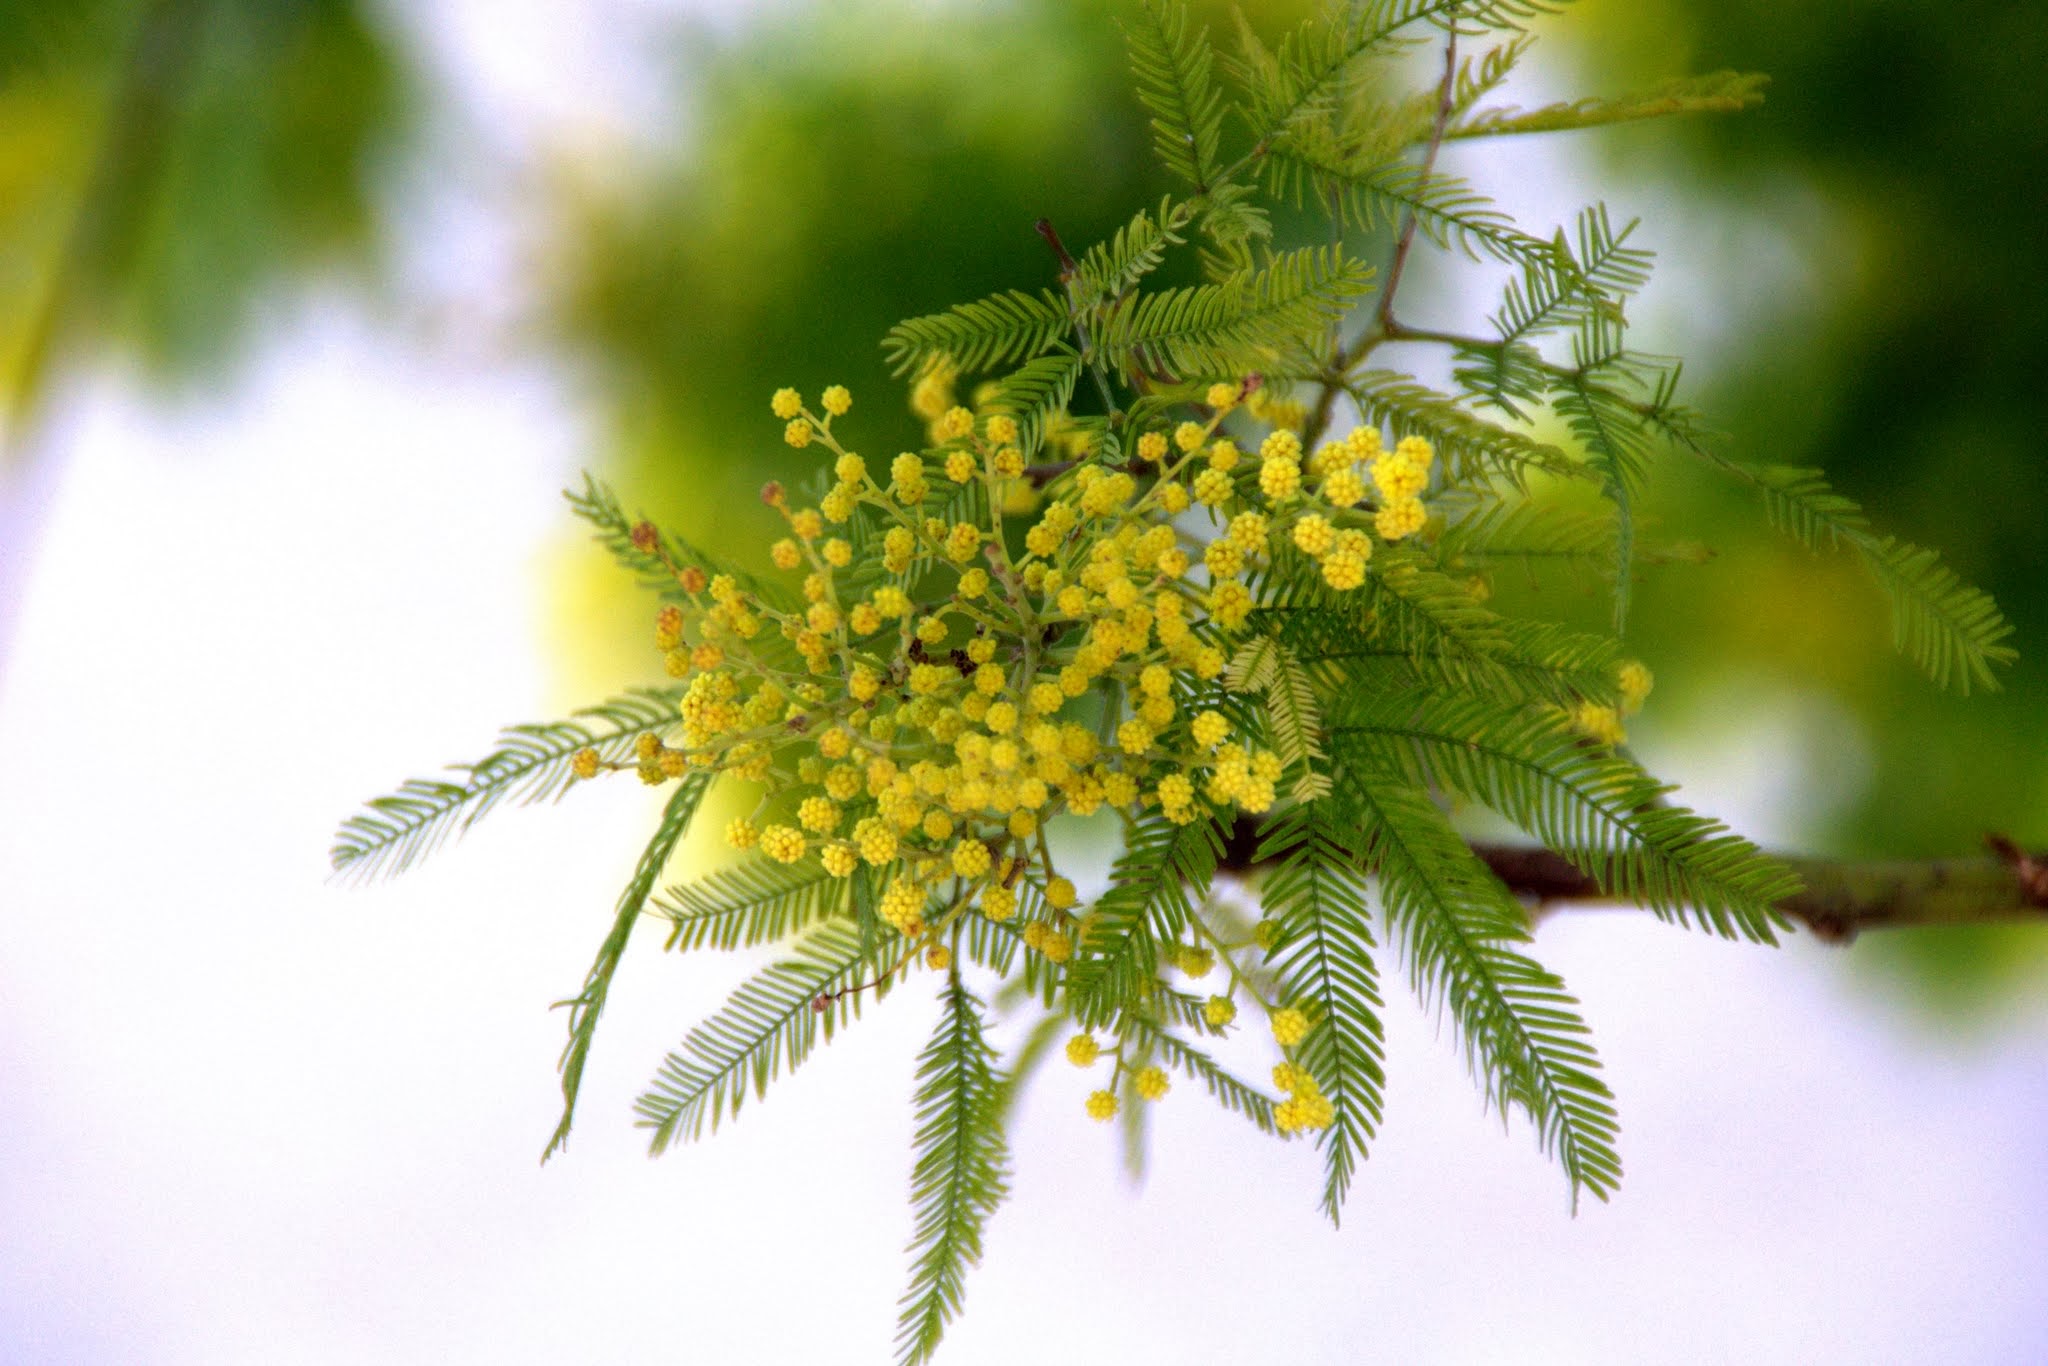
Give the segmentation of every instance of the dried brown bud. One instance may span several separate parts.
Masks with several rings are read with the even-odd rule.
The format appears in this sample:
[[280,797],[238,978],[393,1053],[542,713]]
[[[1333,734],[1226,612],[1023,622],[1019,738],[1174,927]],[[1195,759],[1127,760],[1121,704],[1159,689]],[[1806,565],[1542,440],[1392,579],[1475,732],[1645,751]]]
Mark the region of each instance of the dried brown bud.
[[660,545],[660,534],[657,527],[652,522],[643,520],[634,525],[630,534],[631,542],[635,548],[645,553],[654,553]]
[[702,592],[707,583],[707,577],[703,570],[695,566],[688,566],[683,569],[678,576],[680,584],[686,592],[695,593]]
[[783,487],[779,482],[772,480],[762,486],[760,495],[763,503],[771,507],[781,508],[787,499]]

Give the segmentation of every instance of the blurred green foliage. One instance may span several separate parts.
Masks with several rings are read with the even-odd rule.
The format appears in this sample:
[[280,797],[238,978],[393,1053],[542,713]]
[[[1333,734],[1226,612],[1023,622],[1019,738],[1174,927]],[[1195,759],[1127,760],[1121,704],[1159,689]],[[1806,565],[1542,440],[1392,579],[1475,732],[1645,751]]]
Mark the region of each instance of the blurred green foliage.
[[264,297],[291,272],[340,260],[362,261],[374,245],[373,180],[383,154],[393,147],[406,110],[405,83],[392,45],[355,0],[8,0],[0,19],[0,314],[0,365],[10,414],[28,409],[65,348],[113,347],[131,352],[159,377],[206,375],[234,350]]
[[[1734,530],[1752,515],[1739,489],[1667,465],[1657,537],[1708,541],[1718,558],[1647,575],[1631,634],[1665,682],[1645,725],[1720,725],[1739,744],[1733,688],[1761,674],[1791,694],[1818,689],[1856,721],[1870,744],[1871,782],[1815,834],[1833,853],[1911,856],[1968,852],[1989,829],[2048,844],[2048,620],[2036,390],[2048,356],[2048,259],[2039,248],[2048,116],[2036,73],[2048,64],[2048,29],[2029,8],[1980,0],[1586,0],[1546,29],[1568,42],[1585,93],[1629,90],[1687,70],[1756,69],[1774,77],[1765,107],[1735,118],[1617,129],[1594,137],[1615,173],[1590,188],[1657,235],[1659,206],[1630,200],[1632,183],[1682,185],[1684,203],[1776,227],[1804,272],[1777,317],[1722,319],[1741,345],[1691,376],[1695,398],[1745,457],[1823,467],[1886,528],[1931,546],[2000,600],[2023,654],[2001,695],[1956,702],[1883,648],[1883,606],[1851,567]],[[1053,261],[1030,225],[1047,215],[1078,250],[1163,194],[1109,7],[1081,0],[937,7],[855,0],[755,16],[729,37],[689,31],[675,75],[686,117],[637,144],[662,149],[592,188],[587,175],[535,180],[555,236],[536,283],[554,338],[591,366],[612,432],[594,460],[628,497],[722,551],[754,556],[769,523],[754,496],[763,479],[806,475],[814,463],[780,445],[765,400],[776,384],[853,386],[855,428],[878,457],[914,431],[877,346],[888,323],[1005,287],[1052,280]],[[415,112],[402,49],[365,0],[0,0],[0,383],[14,412],[47,383],[50,358],[114,347],[166,376],[205,376],[236,352],[268,291],[310,269],[377,260],[376,180]],[[2046,953],[2035,934],[1943,932],[1929,945],[1889,936],[1876,953],[1907,967],[1940,999],[1975,1000]],[[630,601],[596,568],[574,584],[579,692],[645,660],[612,625]],[[1304,7],[1290,2],[1249,7],[1269,31]],[[1214,3],[1204,18],[1227,32],[1230,9]]]
[[[1773,75],[1767,104],[1743,117],[1613,134],[1606,145],[1617,164],[1680,180],[1688,195],[1783,228],[1812,277],[1776,319],[1729,319],[1743,338],[1738,358],[1705,380],[1698,399],[1735,448],[1767,461],[1820,466],[1887,529],[1939,549],[1961,574],[1993,594],[2014,624],[2021,657],[2000,694],[1959,703],[1929,689],[1870,639],[1884,632],[1883,613],[1846,566],[1815,561],[1783,545],[1715,540],[1724,555],[1705,572],[1663,575],[1643,607],[1641,640],[1675,682],[1689,678],[1695,716],[1733,673],[1768,669],[1795,686],[1820,685],[1855,715],[1872,746],[1869,787],[1820,836],[1844,855],[1931,856],[1973,850],[1990,830],[2039,846],[2048,831],[2048,546],[2040,389],[2048,361],[2048,255],[2041,250],[2042,181],[2048,176],[2048,107],[2037,74],[2048,66],[2048,28],[2030,8],[1973,0],[1816,0],[1793,6],[1754,0],[1598,0],[1573,17],[1597,88],[1619,87],[1672,70],[1754,69]],[[2048,955],[2039,933],[2012,928],[1882,937],[1873,957],[1913,976],[1933,1002],[1963,1006],[2038,974]],[[1739,504],[1740,495],[1691,478],[1667,490],[1667,515],[1693,523]]]

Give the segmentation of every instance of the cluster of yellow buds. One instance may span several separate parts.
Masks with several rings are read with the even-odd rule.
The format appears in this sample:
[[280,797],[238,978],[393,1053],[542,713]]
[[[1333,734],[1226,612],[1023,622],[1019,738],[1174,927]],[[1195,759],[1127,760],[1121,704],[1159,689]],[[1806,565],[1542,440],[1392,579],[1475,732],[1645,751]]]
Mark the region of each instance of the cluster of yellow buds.
[[1335,1121],[1334,1106],[1322,1093],[1314,1078],[1307,1070],[1292,1062],[1282,1062],[1273,1069],[1274,1084],[1290,1097],[1274,1107],[1274,1123],[1282,1134],[1290,1134],[1302,1130],[1325,1130]]
[[1585,700],[1574,705],[1567,714],[1568,721],[1579,734],[1599,744],[1620,745],[1626,742],[1624,718],[1641,710],[1654,682],[1652,672],[1640,662],[1631,660],[1623,663],[1616,669],[1615,684],[1620,706]]
[[[796,593],[673,565],[684,600],[661,609],[654,636],[670,674],[686,681],[671,742],[647,735],[632,767],[650,784],[709,769],[763,785],[759,808],[728,826],[728,842],[789,865],[813,859],[834,878],[873,870],[881,919],[928,950],[965,914],[1019,925],[1024,946],[1056,964],[1071,958],[1079,935],[1072,883],[1057,873],[1042,829],[1056,815],[1154,811],[1176,823],[1272,809],[1284,763],[1236,723],[1220,676],[1259,602],[1253,588],[1276,554],[1305,554],[1334,591],[1360,587],[1376,541],[1396,541],[1421,531],[1434,451],[1416,436],[1385,449],[1378,429],[1363,426],[1303,457],[1298,410],[1227,383],[1208,392],[1208,420],[1133,434],[1126,463],[1086,458],[1027,469],[1023,432],[993,393],[975,410],[954,402],[954,370],[940,361],[920,374],[911,401],[931,443],[874,469],[833,430],[854,404],[845,387],[827,388],[814,406],[786,387],[769,403],[791,447],[825,449],[833,481],[815,506],[797,506],[777,483],[762,492],[786,525],[768,552],[777,571],[799,577]],[[1250,457],[1220,427],[1239,408],[1274,424]],[[1218,996],[1204,1010],[1213,1028],[1231,1023],[1236,1006]],[[588,752],[574,761],[579,777],[605,767]]]

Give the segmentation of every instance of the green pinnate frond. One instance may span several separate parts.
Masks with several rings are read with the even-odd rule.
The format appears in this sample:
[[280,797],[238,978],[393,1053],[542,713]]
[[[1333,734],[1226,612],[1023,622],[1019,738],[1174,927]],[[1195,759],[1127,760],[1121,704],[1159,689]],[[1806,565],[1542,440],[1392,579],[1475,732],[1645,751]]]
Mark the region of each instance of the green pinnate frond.
[[608,485],[586,473],[582,491],[564,490],[564,496],[576,514],[595,528],[597,538],[621,565],[639,578],[642,586],[672,600],[687,601],[670,566],[701,569],[707,576],[730,575],[745,592],[783,610],[795,607],[797,599],[783,585],[766,580],[702,551],[682,538],[664,530],[656,530],[659,551],[642,545],[633,537],[636,526],[652,525],[628,515]]
[[1624,632],[1631,603],[1634,545],[1633,501],[1644,477],[1649,442],[1639,417],[1627,403],[1607,389],[1590,384],[1581,376],[1552,398],[1552,405],[1586,450],[1588,463],[1601,477],[1603,491],[1614,510],[1613,567],[1612,590],[1616,633]]
[[1132,374],[1162,363],[1183,376],[1231,376],[1256,370],[1303,335],[1316,335],[1338,319],[1367,286],[1371,272],[1335,248],[1305,248],[1278,256],[1264,269],[1224,284],[1194,286],[1134,296],[1106,313],[1095,342],[1118,368]]
[[[1605,309],[1611,318],[1622,302],[1642,288],[1649,280],[1653,253],[1627,244],[1637,225],[1634,219],[1616,232],[1603,203],[1583,209],[1577,221],[1575,242],[1560,230],[1547,257],[1530,257],[1521,262],[1521,271],[1505,286],[1502,305],[1491,320],[1502,347],[1489,352],[1496,369],[1504,369],[1516,345],[1563,328],[1579,326],[1590,309]],[[1478,391],[1492,397],[1507,385],[1504,379]]]
[[1175,204],[1170,198],[1162,201],[1156,213],[1142,210],[1110,240],[1094,245],[1080,259],[1071,285],[1074,310],[1084,315],[1125,295],[1163,262],[1168,248],[1185,243],[1181,231],[1195,211],[1186,203]]
[[1226,1111],[1243,1116],[1263,1132],[1276,1133],[1272,1099],[1219,1064],[1209,1054],[1135,1011],[1124,1015],[1125,1034],[1142,1049],[1150,1051],[1174,1070],[1199,1083]]
[[[1028,455],[1039,447],[1049,417],[1067,409],[1084,363],[1079,353],[1063,343],[1053,343],[1050,352],[1031,359],[1001,379],[994,408],[1014,416],[1019,426],[1019,448]],[[972,480],[961,488],[962,493],[979,492],[980,485]],[[985,518],[977,518],[975,525],[985,525]]]
[[565,1108],[543,1156],[543,1161],[566,1145],[573,1120],[582,1076],[611,984],[632,932],[665,865],[684,835],[716,775],[696,770],[681,779],[666,805],[660,823],[641,856],[633,876],[616,904],[613,923],[577,996],[560,1004],[569,1008],[569,1040],[558,1065]]
[[1454,82],[1448,122],[1454,127],[1483,99],[1502,86],[1534,45],[1534,37],[1522,32],[1508,42],[1489,49],[1476,63],[1470,57],[1461,62]]
[[1470,514],[1449,523],[1436,547],[1440,562],[1451,570],[1468,569],[1484,572],[1518,571],[1531,587],[1539,586],[1544,570],[1562,569],[1579,579],[1609,573],[1614,561],[1614,528],[1611,520],[1576,509],[1529,501],[1500,501],[1480,505]]
[[1368,56],[1393,50],[1405,29],[1424,21],[1440,24],[1455,21],[1465,33],[1490,28],[1518,28],[1524,20],[1558,7],[1546,0],[1373,0],[1311,18],[1269,51],[1241,22],[1242,54],[1227,65],[1245,93],[1238,109],[1256,144],[1264,147],[1328,110],[1343,93],[1356,63]]
[[1999,685],[1992,666],[2010,664],[2018,655],[2005,641],[2014,631],[1989,595],[1967,583],[1939,561],[1936,552],[1888,537],[1853,544],[1863,561],[1885,589],[1891,602],[1894,642],[1938,685],[1966,694],[1973,685],[1995,692]]
[[674,952],[708,947],[725,950],[780,941],[819,920],[848,914],[847,881],[833,877],[816,863],[785,864],[757,856],[741,864],[674,887],[654,899],[653,912],[671,921],[667,948]]
[[910,374],[934,357],[947,357],[964,372],[972,373],[1023,360],[1040,352],[1067,332],[1071,322],[1065,302],[1048,290],[1034,295],[1011,289],[971,303],[957,305],[943,313],[907,320],[890,329],[883,346],[894,373],[900,376]]
[[1322,1208],[1334,1224],[1340,1221],[1342,1201],[1382,1117],[1385,1080],[1383,1038],[1366,881],[1358,861],[1333,823],[1327,803],[1317,802],[1295,807],[1275,820],[1262,835],[1258,859],[1279,861],[1258,883],[1262,907],[1279,927],[1270,962],[1280,976],[1282,999],[1308,1012],[1313,1026],[1292,1055],[1314,1078],[1334,1109],[1334,1121],[1318,1140],[1325,1157],[1326,1180]]
[[1366,231],[1395,226],[1410,216],[1424,235],[1440,248],[1458,250],[1474,260],[1482,254],[1509,263],[1553,260],[1550,242],[1522,232],[1509,217],[1464,181],[1397,158],[1374,159],[1349,157],[1333,136],[1322,136],[1311,126],[1297,130],[1267,155],[1267,175],[1274,192],[1299,204],[1315,199],[1340,206],[1340,223]]
[[1166,170],[1191,184],[1198,193],[1206,193],[1220,174],[1219,150],[1224,112],[1223,96],[1211,80],[1214,55],[1205,30],[1191,34],[1186,6],[1178,0],[1142,0],[1139,16],[1123,26],[1140,101],[1151,113],[1155,152]]
[[1649,90],[1617,97],[1584,99],[1557,103],[1526,111],[1511,107],[1491,108],[1454,122],[1444,135],[1449,139],[1488,137],[1573,130],[1676,115],[1735,113],[1762,103],[1769,76],[1725,70],[1671,80]]
[[790,957],[768,967],[738,989],[719,1010],[690,1031],[680,1049],[668,1055],[652,1083],[634,1105],[641,1126],[652,1130],[651,1149],[657,1154],[679,1140],[695,1140],[739,1112],[750,1093],[758,1099],[783,1071],[802,1065],[821,1038],[827,1039],[857,1013],[863,991],[843,989],[856,986],[870,958],[859,926],[850,921],[834,920],[821,924],[796,945]]
[[1514,1106],[1528,1115],[1543,1150],[1555,1155],[1571,1184],[1574,1203],[1582,1192],[1605,1201],[1619,1185],[1618,1120],[1577,1003],[1558,978],[1512,947],[1528,939],[1526,919],[1516,902],[1430,802],[1401,778],[1367,763],[1350,763],[1338,770],[1345,806],[1364,833],[1362,853],[1377,874],[1390,925],[1422,1001],[1448,1013],[1489,1104],[1503,1112]]
[[911,1282],[901,1300],[897,1344],[903,1366],[930,1361],[946,1325],[961,1311],[966,1270],[981,1260],[983,1226],[1009,1192],[1009,1159],[1001,1123],[1002,1081],[995,1069],[996,1055],[986,1041],[981,1002],[965,991],[955,973],[941,994],[941,1019],[919,1060],[911,1199],[916,1223],[908,1251],[913,1257]]
[[1705,928],[1725,937],[1772,943],[1785,922],[1774,907],[1800,889],[1796,873],[1715,821],[1666,802],[1669,789],[1619,755],[1578,738],[1556,711],[1479,697],[1420,692],[1348,698],[1346,711],[1330,727],[1340,764],[1399,765],[1415,782],[1427,782],[1484,803],[1574,863],[1618,900],[1646,906],[1665,920]]
[[512,726],[501,733],[498,747],[476,763],[453,766],[467,776],[459,783],[430,779],[410,779],[394,793],[368,801],[367,810],[350,818],[339,827],[329,857],[334,874],[351,880],[401,873],[482,819],[506,800],[524,804],[556,800],[575,782],[571,760],[580,749],[593,748],[606,763],[628,760],[640,735],[663,731],[676,723],[677,688],[635,691],[579,712],[570,721]]
[[1297,800],[1309,801],[1326,793],[1328,780],[1317,766],[1321,759],[1321,711],[1308,670],[1294,652],[1275,635],[1257,634],[1240,645],[1227,664],[1222,677],[1233,694],[1263,694],[1267,704],[1258,711],[1276,755],[1295,774],[1292,789]]
[[1345,387],[1368,423],[1391,427],[1396,437],[1415,435],[1430,440],[1444,461],[1449,477],[1463,484],[1477,484],[1498,476],[1521,488],[1533,472],[1569,478],[1587,478],[1587,470],[1563,450],[1477,416],[1454,399],[1397,372],[1370,369],[1348,381]]
[[1686,440],[1685,447],[1759,490],[1770,522],[1816,551],[1845,546],[1856,554],[1884,590],[1891,604],[1894,643],[1937,684],[1967,694],[1973,686],[1995,691],[1999,686],[1994,667],[2008,665],[2017,654],[2006,642],[2014,630],[1991,597],[1958,578],[1932,551],[1872,532],[1859,505],[1831,488],[1820,471],[1787,466],[1749,466],[1715,454],[1698,441]]
[[1291,791],[1297,801],[1313,801],[1329,792],[1329,779],[1323,769],[1321,709],[1308,671],[1294,652],[1276,641],[1271,675],[1262,688],[1267,700],[1265,712],[1268,736],[1277,756],[1293,775]]
[[1227,687],[1233,693],[1262,692],[1272,683],[1278,667],[1278,656],[1283,647],[1277,638],[1266,635],[1255,635],[1238,647],[1228,660],[1223,676]]
[[1158,970],[1160,943],[1174,943],[1185,932],[1195,899],[1204,894],[1215,872],[1222,838],[1206,815],[1182,826],[1155,813],[1127,827],[1124,850],[1113,865],[1111,886],[1096,903],[1082,939],[1067,970],[1066,991],[1071,1013],[1085,1028],[1109,1023],[1125,1005],[1148,992]]

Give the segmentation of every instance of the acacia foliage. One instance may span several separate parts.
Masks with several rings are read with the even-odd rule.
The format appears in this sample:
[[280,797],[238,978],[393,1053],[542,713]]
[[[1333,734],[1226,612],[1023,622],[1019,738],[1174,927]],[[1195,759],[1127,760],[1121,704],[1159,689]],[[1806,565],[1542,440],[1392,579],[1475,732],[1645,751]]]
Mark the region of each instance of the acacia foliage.
[[[1024,604],[1022,577],[1067,550],[1019,552],[1035,510],[1114,474],[1147,498],[1174,475],[1140,437],[1194,426],[1198,442],[1287,431],[1313,468],[1337,421],[1431,452],[1428,520],[1396,532],[1374,519],[1400,499],[1383,484],[1370,502],[1332,500],[1325,522],[1380,529],[1368,566],[1343,572],[1284,484],[1246,467],[1167,525],[1207,562],[1179,591],[1208,607],[1170,677],[1176,715],[1205,714],[1273,767],[1255,801],[1220,784],[1169,799],[1166,780],[1115,801],[1120,846],[1094,904],[1076,907],[1051,871],[1063,824],[1014,826],[1015,854],[911,877],[898,850],[814,863],[806,837],[658,892],[655,885],[719,768],[686,743],[669,748],[676,692],[633,693],[566,724],[518,728],[460,783],[414,781],[344,825],[333,855],[338,872],[397,871],[503,801],[559,797],[574,759],[679,783],[572,1010],[560,1145],[598,1016],[635,921],[664,919],[675,950],[789,947],[684,1039],[638,1105],[657,1150],[710,1133],[919,967],[940,977],[939,1023],[918,1063],[910,1282],[898,1345],[905,1362],[934,1352],[1010,1179],[1004,1127],[1019,1080],[1064,1032],[1109,1038],[1109,1078],[1089,1112],[1138,1111],[1178,1074],[1263,1131],[1310,1139],[1321,1152],[1324,1212],[1335,1222],[1386,1111],[1380,954],[1389,953],[1424,1005],[1448,1020],[1487,1105],[1523,1115],[1577,1197],[1610,1198],[1621,1180],[1617,1115],[1577,1001],[1531,951],[1528,915],[1461,836],[1452,803],[1488,807],[1622,897],[1670,921],[1730,938],[1772,943],[1796,876],[1717,822],[1679,806],[1621,743],[1620,719],[1648,687],[1619,640],[1642,559],[1632,506],[1667,454],[1703,459],[1759,490],[1769,519],[1814,547],[1859,554],[1894,600],[1900,645],[1940,684],[1988,687],[2011,653],[1998,609],[1923,551],[1881,535],[1815,472],[1742,465],[1717,452],[1679,396],[1679,365],[1631,346],[1627,304],[1649,278],[1651,256],[1596,203],[1567,225],[1521,225],[1434,163],[1441,142],[1744,107],[1760,95],[1758,79],[1724,72],[1633,96],[1520,110],[1493,102],[1528,49],[1537,0],[1391,0],[1343,5],[1270,44],[1246,30],[1226,53],[1168,0],[1145,0],[1126,17],[1132,68],[1170,193],[1043,279],[898,324],[883,345],[919,404],[962,378],[992,382],[963,434],[932,404],[932,447],[846,507],[847,583],[874,602],[897,593],[918,612],[975,614],[964,573],[890,548],[920,513],[987,537],[997,593]],[[696,602],[708,574],[787,631],[758,649],[762,670],[831,675],[796,596],[636,520],[594,481],[571,500],[626,569],[673,604]],[[1488,334],[1459,336],[1397,321],[1393,292],[1416,243],[1514,268]],[[1596,580],[1613,598],[1612,634],[1501,613],[1486,588],[1503,569]],[[757,815],[785,818],[822,789],[800,707],[745,776],[770,786]],[[1137,666],[1101,669],[1072,704],[1108,739],[1139,709]],[[1018,468],[924,487],[1000,416]],[[1372,363],[1388,341],[1429,342],[1452,353],[1449,393]],[[1240,528],[1209,508],[1261,507],[1295,530],[1250,558],[1206,555]],[[1392,96],[1389,59],[1418,42],[1444,51],[1441,82]],[[973,979],[1038,1022],[1005,1060]],[[1263,1022],[1285,1057],[1268,1088],[1235,1069]],[[1024,675],[1080,637],[1056,622],[1015,647]],[[1309,244],[1276,241],[1276,206],[1330,219]],[[934,656],[907,646],[879,683],[891,701]],[[1202,282],[1155,287],[1155,272],[1192,248]],[[884,808],[874,787],[831,814],[857,830]],[[1229,910],[1226,882],[1251,891],[1261,914],[1249,929]],[[1242,573],[1248,601],[1226,612],[1217,585]],[[1576,483],[1598,494],[1602,512],[1549,495]],[[1043,806],[1052,818],[1083,803],[1064,789]]]

